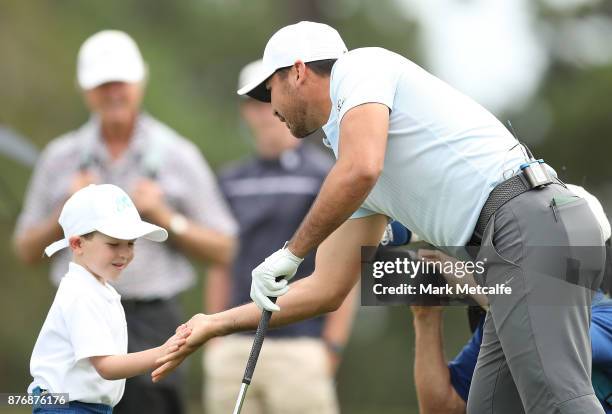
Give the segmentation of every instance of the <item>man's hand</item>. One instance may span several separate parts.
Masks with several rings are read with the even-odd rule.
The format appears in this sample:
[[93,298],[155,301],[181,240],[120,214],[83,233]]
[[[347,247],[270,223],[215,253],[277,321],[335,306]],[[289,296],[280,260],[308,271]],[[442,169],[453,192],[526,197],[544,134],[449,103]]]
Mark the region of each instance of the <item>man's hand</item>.
[[138,181],[134,187],[130,195],[137,209],[141,215],[154,220],[160,215],[160,210],[166,210],[167,208],[164,198],[164,194],[160,186],[154,181],[150,179],[144,178]]
[[69,191],[71,195],[75,193],[81,189],[91,184],[95,184],[100,181],[97,176],[93,173],[88,170],[81,170],[76,173],[72,178]]
[[[418,249],[417,254],[418,257],[428,262],[441,263],[447,263],[445,262],[454,263],[459,262],[459,259],[450,256],[446,254],[439,250],[427,249]],[[453,273],[445,273],[446,276],[451,277],[456,277]]]
[[209,329],[208,316],[204,314],[196,314],[185,324],[178,327],[176,337],[182,329],[186,329],[191,332],[186,338],[185,343],[180,346],[177,350],[167,353],[156,361],[158,368],[153,371],[151,375],[153,382],[157,382],[169,375],[176,367],[182,363],[184,359],[213,337]]
[[[303,259],[296,256],[287,248],[283,248],[274,253],[252,271],[252,282],[250,296],[260,309],[271,311],[279,311],[280,307],[271,301],[268,297],[278,297],[284,295],[289,289],[288,282],[295,274]],[[282,280],[276,281],[276,277],[282,277]]]
[[[428,262],[440,263],[442,264],[441,268],[446,270],[447,266],[442,265],[445,263],[457,263],[461,260],[450,256],[438,250],[424,249],[419,249],[417,253],[418,257]],[[462,283],[468,286],[477,286],[473,273],[466,270],[463,271],[465,272],[461,275],[443,271],[443,275],[448,283],[455,283],[463,278],[463,282]],[[475,294],[470,295],[473,300],[484,309],[487,310],[489,305],[486,295],[482,294]],[[456,268],[454,265],[452,268]]]

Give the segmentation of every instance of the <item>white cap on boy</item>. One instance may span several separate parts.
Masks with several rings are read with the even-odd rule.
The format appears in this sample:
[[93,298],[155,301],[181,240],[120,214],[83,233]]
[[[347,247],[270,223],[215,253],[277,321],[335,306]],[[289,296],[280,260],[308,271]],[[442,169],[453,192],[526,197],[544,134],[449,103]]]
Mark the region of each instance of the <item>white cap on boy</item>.
[[135,206],[127,194],[117,186],[110,184],[94,185],[92,184],[76,192],[65,202],[58,221],[64,231],[64,238],[53,243],[45,248],[45,253],[49,256],[64,248],[68,247],[70,237],[82,235],[97,231],[114,238],[122,240],[132,240],[142,237],[155,242],[164,242],[169,235],[165,229],[142,220]]

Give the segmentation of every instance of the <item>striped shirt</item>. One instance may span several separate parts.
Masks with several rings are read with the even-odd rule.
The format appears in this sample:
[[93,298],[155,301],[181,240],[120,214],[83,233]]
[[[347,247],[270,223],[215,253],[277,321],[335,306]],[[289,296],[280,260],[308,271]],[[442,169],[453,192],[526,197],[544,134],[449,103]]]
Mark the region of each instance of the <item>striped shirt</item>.
[[[259,158],[252,158],[224,169],[220,175],[221,188],[239,225],[239,250],[234,260],[231,273],[232,283],[230,306],[236,306],[250,302],[251,271],[268,256],[281,247],[294,233],[313,203],[326,176],[333,163],[332,158],[307,143],[295,149],[285,151],[279,159],[267,160]],[[272,330],[268,334],[274,337],[295,337],[299,336],[320,337],[324,318],[319,317]],[[314,271],[314,251],[305,258],[292,282],[309,275]]]
[[[71,181],[80,168],[85,167],[99,177],[101,183],[112,183],[122,188],[129,194],[139,179],[146,177],[155,179],[164,193],[166,201],[171,208],[201,225],[229,235],[235,234],[237,230],[236,224],[219,190],[213,173],[195,145],[149,115],[143,113],[139,118],[129,146],[119,159],[112,160],[99,132],[100,128],[99,121],[94,117],[80,128],[51,141],[43,152],[36,166],[28,188],[23,211],[18,219],[15,232],[19,235],[46,219],[55,211],[61,207],[69,195]],[[195,270],[186,257],[171,243],[156,243],[140,238],[136,243],[134,259],[113,285],[123,298],[145,300],[171,297],[192,286],[195,279]],[[52,256],[51,277],[56,286],[67,271],[71,253],[68,248]]]

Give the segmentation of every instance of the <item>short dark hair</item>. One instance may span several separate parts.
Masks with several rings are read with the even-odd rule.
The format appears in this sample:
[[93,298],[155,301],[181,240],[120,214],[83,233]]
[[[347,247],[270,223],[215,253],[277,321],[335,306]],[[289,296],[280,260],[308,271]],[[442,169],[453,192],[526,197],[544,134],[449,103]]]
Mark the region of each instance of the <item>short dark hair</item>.
[[306,64],[309,68],[319,76],[330,76],[333,66],[337,59],[328,59],[324,60],[313,61]]
[[[306,64],[314,73],[320,76],[330,76],[333,66],[337,59],[326,59],[324,60],[320,60],[308,62]],[[282,79],[286,78],[288,70],[292,67],[290,66],[286,67],[280,68],[277,71]]]

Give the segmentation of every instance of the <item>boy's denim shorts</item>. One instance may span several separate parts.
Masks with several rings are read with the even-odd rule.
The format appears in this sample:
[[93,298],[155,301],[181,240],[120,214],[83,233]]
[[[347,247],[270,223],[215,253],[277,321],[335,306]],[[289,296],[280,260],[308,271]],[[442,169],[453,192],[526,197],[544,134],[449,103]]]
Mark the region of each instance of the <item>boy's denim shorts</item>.
[[[54,406],[40,405],[34,405],[33,410],[33,414],[112,414],[113,409],[109,405],[93,403],[86,403],[78,401],[70,401],[67,406],[62,406],[58,405]],[[32,395],[40,395],[45,391],[38,387],[37,387],[32,390]]]

